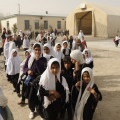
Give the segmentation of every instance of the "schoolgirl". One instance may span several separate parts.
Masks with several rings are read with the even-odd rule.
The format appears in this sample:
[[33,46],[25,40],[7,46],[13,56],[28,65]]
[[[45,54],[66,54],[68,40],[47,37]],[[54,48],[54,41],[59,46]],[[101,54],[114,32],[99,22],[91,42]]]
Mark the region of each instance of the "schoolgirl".
[[13,86],[15,90],[13,91],[16,92],[17,90],[17,84],[19,76],[20,70],[20,62],[21,64],[20,58],[16,49],[13,49],[10,54],[10,55],[8,59],[6,72],[9,76],[11,79],[12,84],[13,82]]
[[67,41],[63,41],[62,46],[62,50],[61,50],[65,57],[66,56],[70,56],[71,51],[68,47],[68,42]]
[[41,43],[35,43],[33,47],[34,51],[28,58],[25,63],[24,68],[24,73],[26,73],[27,77],[24,83],[29,86],[30,86],[30,89],[32,89],[31,94],[30,94],[28,99],[29,107],[31,111],[29,115],[29,119],[30,117],[31,119],[35,117],[34,116],[35,107],[37,103],[37,92],[35,88],[31,86],[32,81],[38,76],[42,74],[46,68],[47,62],[46,58],[42,57],[42,54],[43,48]]
[[93,73],[92,69],[88,67],[87,67],[83,69],[81,75],[82,76],[80,81],[77,84],[76,82],[76,86],[79,92],[79,94],[76,105],[75,110],[74,119],[72,120],[92,120],[94,112],[95,112],[96,107],[98,103],[98,101],[101,101],[102,100],[102,96],[97,86],[94,82]]
[[68,86],[64,77],[60,76],[61,68],[60,62],[57,58],[53,58],[49,60],[47,68],[43,74],[42,75],[39,83],[40,87],[40,95],[44,97],[43,108],[44,106],[44,120],[60,120],[61,116],[61,112],[63,104],[65,103],[65,98],[67,102],[68,100],[68,95],[69,91]]
[[93,59],[91,53],[92,52],[88,49],[84,49],[83,54],[84,55],[86,64],[85,67],[90,67],[92,69],[94,65],[93,64]]

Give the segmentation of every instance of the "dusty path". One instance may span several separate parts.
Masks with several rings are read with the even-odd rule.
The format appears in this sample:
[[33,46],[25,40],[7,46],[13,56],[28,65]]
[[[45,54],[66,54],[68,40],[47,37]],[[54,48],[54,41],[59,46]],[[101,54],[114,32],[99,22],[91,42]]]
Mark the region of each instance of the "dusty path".
[[[103,100],[100,102],[99,103],[95,113],[94,120],[119,120],[120,118],[120,56],[120,52],[118,51],[113,51],[108,49],[104,50],[99,48],[99,49],[94,48],[94,44],[88,43],[90,49],[91,49],[94,60],[94,79],[102,93],[103,97]],[[5,74],[3,62],[4,59],[3,56],[0,56],[0,86],[2,86],[4,91],[5,96],[8,98],[8,105],[10,108],[14,116],[14,119],[17,120],[29,120],[28,116],[30,111],[27,104],[27,99],[26,101],[26,105],[23,107],[20,106],[16,103],[20,102],[20,98],[17,97],[16,93],[13,92],[13,87],[7,80]],[[22,58],[23,60],[23,51],[19,51],[20,55]],[[35,120],[40,120],[40,117],[36,114]]]

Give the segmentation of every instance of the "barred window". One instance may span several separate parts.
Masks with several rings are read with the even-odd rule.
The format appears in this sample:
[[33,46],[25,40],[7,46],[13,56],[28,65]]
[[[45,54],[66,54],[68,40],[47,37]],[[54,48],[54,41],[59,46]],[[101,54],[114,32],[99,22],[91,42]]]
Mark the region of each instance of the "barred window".
[[39,29],[39,21],[37,19],[35,22],[35,29]]
[[7,29],[9,29],[9,21],[7,21]]
[[44,21],[44,29],[48,29],[48,21]]
[[26,30],[30,28],[30,21],[29,20],[25,20],[25,28]]
[[57,28],[60,29],[61,29],[61,21],[57,21]]

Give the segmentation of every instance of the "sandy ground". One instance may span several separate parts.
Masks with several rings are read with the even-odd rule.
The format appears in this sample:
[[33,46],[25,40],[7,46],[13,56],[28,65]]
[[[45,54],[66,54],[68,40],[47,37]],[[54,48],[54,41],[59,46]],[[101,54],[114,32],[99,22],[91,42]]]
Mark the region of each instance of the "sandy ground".
[[[89,39],[93,40],[91,39],[93,38],[89,38],[87,39],[86,39],[88,43],[88,48],[91,49],[92,54],[94,59],[94,76],[95,82],[98,86],[103,96],[103,100],[100,102],[98,104],[96,111],[94,115],[94,120],[119,120],[120,118],[120,75],[120,56],[119,58],[120,52],[120,47],[116,48],[115,47],[111,40],[104,40],[104,42],[103,43],[103,39],[96,42],[94,39],[93,41],[89,41]],[[17,97],[16,93],[13,92],[13,86],[7,81],[4,69],[4,64],[3,66],[4,60],[3,56],[4,55],[0,56],[0,85],[1,87],[2,85],[5,96],[8,98],[8,105],[12,112],[15,120],[29,120],[28,116],[30,111],[27,104],[27,99],[26,101],[26,105],[23,107],[19,106],[18,103],[22,99]],[[40,120],[40,117],[35,112],[35,120]],[[22,59],[23,59],[24,55],[22,49],[19,53]]]

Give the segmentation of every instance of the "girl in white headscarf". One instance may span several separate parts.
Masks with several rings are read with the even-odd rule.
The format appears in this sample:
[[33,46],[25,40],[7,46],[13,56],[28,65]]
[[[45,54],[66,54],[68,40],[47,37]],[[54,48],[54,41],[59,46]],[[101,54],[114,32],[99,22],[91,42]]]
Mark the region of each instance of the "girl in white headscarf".
[[54,46],[55,58],[58,58],[59,60],[60,61],[64,59],[64,55],[61,51],[61,44],[60,43],[56,43],[55,48]]
[[94,83],[93,72],[91,68],[86,67],[86,68],[83,69],[81,75],[82,76],[80,81],[76,83],[76,87],[79,92],[79,94],[76,105],[75,109],[74,118],[73,120],[92,120],[94,112],[95,112],[96,107],[99,100],[102,100],[102,96],[99,90],[98,89],[97,85]]
[[89,49],[84,49],[83,54],[85,58],[86,66],[86,67],[90,67],[92,70],[93,66],[93,59],[91,53]]
[[6,72],[10,77],[11,75],[11,79],[13,83],[14,88],[15,88],[14,92],[16,92],[16,89],[19,75],[20,71],[20,62],[21,64],[20,58],[16,49],[13,49],[10,54],[10,57],[8,59]]
[[43,73],[46,68],[47,61],[45,57],[42,57],[43,48],[41,43],[35,43],[33,47],[34,51],[31,54],[26,61],[23,70],[24,68],[24,72],[27,76],[27,77],[24,82],[25,85],[30,87],[31,91],[31,95],[30,95],[28,100],[29,106],[29,107],[31,111],[29,115],[30,120],[31,119],[34,118],[34,113],[37,102],[37,95],[35,87],[31,86],[30,82],[31,83],[33,83],[33,82],[37,77]]
[[56,56],[53,54],[55,54],[50,44],[49,43],[45,43],[47,44],[44,44],[43,49],[43,58],[44,56],[47,60],[48,62],[52,57]]
[[[73,50],[70,55],[72,63],[75,65],[75,68],[73,72],[74,83],[76,83],[80,80],[81,76],[81,72],[82,70],[85,66],[85,61],[83,57],[82,52],[78,50]],[[72,95],[72,100],[73,104],[72,102],[73,110],[75,109],[76,101],[77,103],[78,91],[76,89],[75,85],[73,88]]]
[[63,41],[62,46],[62,50],[61,50],[65,57],[66,56],[70,56],[71,51],[68,47],[68,42],[67,41]]
[[60,61],[56,58],[51,58],[53,59],[50,59],[48,63],[47,68],[43,74],[42,75],[40,79],[39,86],[40,84],[40,91],[39,91],[42,96],[44,96],[44,100],[43,105],[45,109],[45,113],[43,114],[47,114],[46,118],[44,119],[55,120],[60,119],[60,113],[62,105],[62,102],[65,102],[65,97],[67,102],[68,100],[69,89],[67,84],[65,78],[60,75],[61,69]]
[[[20,65],[20,72],[17,85],[17,89],[18,97],[20,97],[20,86],[22,82],[23,78],[23,77],[27,77],[22,74],[24,74],[23,70],[25,63],[27,59],[30,55],[30,50],[26,50],[25,53],[25,58]],[[25,100],[24,96],[23,98],[23,93],[22,95],[21,105],[22,104],[26,103],[24,102]],[[24,86],[22,83],[22,92],[23,92]]]
[[51,37],[49,35],[47,38],[47,43],[50,44],[51,47]]
[[24,35],[23,46],[24,51],[28,49],[29,49],[30,45],[30,39],[29,41],[27,34],[25,37]]

